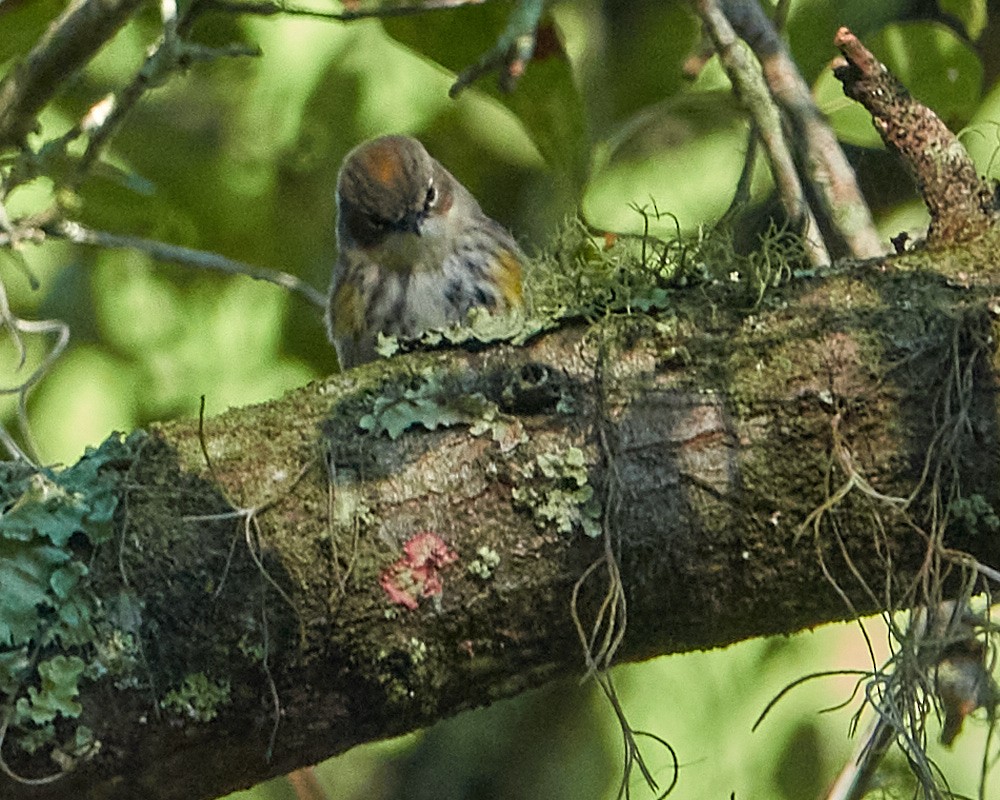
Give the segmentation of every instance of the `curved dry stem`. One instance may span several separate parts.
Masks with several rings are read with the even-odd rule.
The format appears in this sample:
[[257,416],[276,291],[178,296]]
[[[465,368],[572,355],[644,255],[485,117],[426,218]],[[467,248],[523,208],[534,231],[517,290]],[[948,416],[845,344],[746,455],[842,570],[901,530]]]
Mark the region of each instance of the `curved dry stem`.
[[10,309],[4,285],[0,280],[0,331],[6,331],[18,355],[17,371],[23,368],[27,359],[27,350],[22,334],[35,334],[39,335],[56,334],[55,342],[34,370],[20,383],[0,387],[0,395],[16,395],[18,424],[24,447],[20,446],[4,426],[0,425],[0,442],[14,460],[22,460],[37,466],[39,462],[38,452],[30,427],[27,410],[27,399],[34,386],[45,376],[67,347],[70,337],[70,328],[60,320],[25,320],[15,315]]
[[16,773],[10,768],[3,756],[2,750],[12,713],[12,707],[7,706],[0,721],[0,771],[9,778],[19,784],[30,786],[38,786],[52,783],[62,778],[68,771],[61,771],[39,778],[27,778]]

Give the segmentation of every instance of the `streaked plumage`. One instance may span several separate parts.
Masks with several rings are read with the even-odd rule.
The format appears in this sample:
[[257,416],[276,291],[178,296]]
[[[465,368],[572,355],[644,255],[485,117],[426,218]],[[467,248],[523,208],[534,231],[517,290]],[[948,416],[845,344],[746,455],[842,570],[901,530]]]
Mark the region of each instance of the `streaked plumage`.
[[482,307],[499,314],[522,306],[521,265],[524,257],[513,238],[503,227],[483,213],[474,197],[414,139],[406,136],[385,136],[365,142],[347,154],[338,177],[338,259],[334,266],[327,317],[328,333],[344,369],[375,359],[378,333],[414,337],[427,330],[464,322],[471,308]]

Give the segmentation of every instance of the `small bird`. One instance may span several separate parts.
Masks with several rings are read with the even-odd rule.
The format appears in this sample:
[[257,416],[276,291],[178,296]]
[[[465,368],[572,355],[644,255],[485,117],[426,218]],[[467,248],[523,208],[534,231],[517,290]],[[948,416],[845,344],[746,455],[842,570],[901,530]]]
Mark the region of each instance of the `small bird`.
[[375,359],[378,334],[414,337],[427,330],[464,322],[471,308],[483,308],[494,313],[506,313],[523,306],[521,271],[524,257],[510,233],[483,212],[471,193],[411,136],[393,135],[372,139],[354,148],[344,159],[337,181],[338,257],[334,266],[326,318],[328,334],[343,370]]

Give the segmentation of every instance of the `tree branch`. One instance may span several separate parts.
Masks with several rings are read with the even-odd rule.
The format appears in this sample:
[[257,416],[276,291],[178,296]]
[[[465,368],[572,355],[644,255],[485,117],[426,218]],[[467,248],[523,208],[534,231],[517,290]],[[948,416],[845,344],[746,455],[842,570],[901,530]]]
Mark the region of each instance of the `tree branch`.
[[[808,203],[783,131],[779,111],[765,84],[758,66],[752,63],[745,50],[740,47],[735,31],[715,0],[698,0],[693,5],[713,43],[715,49],[734,89],[752,118],[764,146],[785,212],[793,223],[793,228],[801,233],[809,261],[814,267],[830,265],[831,259],[814,214]],[[752,174],[753,163],[748,161],[747,174]]]
[[[73,221],[61,220],[46,226],[45,233],[79,244],[114,249],[130,249],[146,253],[154,260],[234,275],[240,275],[274,284],[299,295],[319,309],[326,308],[326,296],[322,293],[296,276],[286,272],[259,267],[248,263],[227,258],[216,253],[166,243],[142,237],[118,234],[88,228]],[[4,235],[0,233],[0,244],[4,243]]]
[[851,255],[858,258],[873,258],[884,254],[886,249],[877,232],[870,211],[857,183],[855,175],[833,131],[816,106],[809,87],[799,72],[774,27],[756,0],[718,0],[724,13],[741,38],[750,45],[761,64],[764,76],[771,93],[784,112],[792,132],[790,139],[798,148],[806,173],[824,212],[839,235],[843,237]]
[[24,60],[0,82],[0,148],[20,145],[28,133],[35,127],[37,114],[55,95],[67,79],[86,64],[138,9],[143,0],[75,0],[50,27]]
[[[116,538],[92,559],[90,577],[106,608],[133,609],[101,624],[105,637],[128,617],[140,646],[131,669],[84,685],[82,720],[102,743],[100,751],[54,784],[29,789],[0,777],[0,794],[16,798],[208,798],[314,762],[364,741],[395,735],[562,675],[583,674],[586,662],[569,609],[574,584],[603,553],[602,543],[583,534],[596,523],[611,533],[630,616],[619,661],[714,646],[917,602],[929,543],[920,532],[929,493],[925,457],[957,468],[962,490],[1000,508],[1000,452],[992,351],[984,348],[1000,272],[974,274],[972,265],[997,264],[995,241],[988,249],[950,255],[939,274],[906,260],[791,284],[746,322],[722,285],[676,294],[666,318],[624,317],[547,334],[525,347],[415,354],[353,370],[265,405],[235,410],[203,424],[175,423],[155,428],[123,473]],[[608,587],[605,570],[591,570],[578,595],[581,628],[590,631]],[[941,451],[939,430],[955,408],[953,370],[974,376],[951,449]],[[995,538],[955,529],[947,545],[968,548],[987,566],[1000,564]],[[53,770],[50,761],[25,755],[9,740],[2,753],[17,774],[35,778]],[[210,716],[194,688],[200,683],[219,691]]]

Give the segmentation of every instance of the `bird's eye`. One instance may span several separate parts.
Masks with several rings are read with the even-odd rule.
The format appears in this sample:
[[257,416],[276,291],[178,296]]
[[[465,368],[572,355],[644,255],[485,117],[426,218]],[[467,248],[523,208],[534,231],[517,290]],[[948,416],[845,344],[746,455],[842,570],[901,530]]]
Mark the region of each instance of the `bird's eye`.
[[424,207],[425,211],[428,211],[435,206],[438,198],[438,194],[434,185],[430,184],[426,192]]

